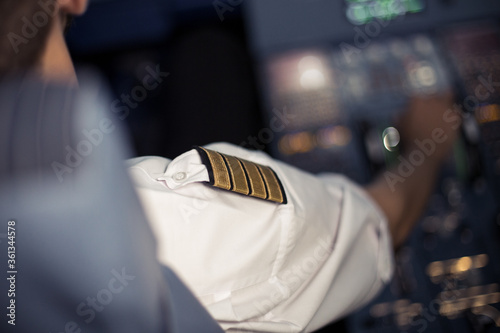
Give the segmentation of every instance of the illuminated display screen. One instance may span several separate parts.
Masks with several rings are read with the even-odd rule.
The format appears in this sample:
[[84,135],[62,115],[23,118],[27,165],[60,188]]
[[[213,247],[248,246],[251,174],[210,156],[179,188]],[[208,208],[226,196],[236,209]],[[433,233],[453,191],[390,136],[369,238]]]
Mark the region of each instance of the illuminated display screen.
[[390,20],[402,15],[409,13],[417,13],[423,11],[425,8],[425,0],[346,0],[346,14],[349,21],[354,24],[358,25],[365,24],[375,19]]

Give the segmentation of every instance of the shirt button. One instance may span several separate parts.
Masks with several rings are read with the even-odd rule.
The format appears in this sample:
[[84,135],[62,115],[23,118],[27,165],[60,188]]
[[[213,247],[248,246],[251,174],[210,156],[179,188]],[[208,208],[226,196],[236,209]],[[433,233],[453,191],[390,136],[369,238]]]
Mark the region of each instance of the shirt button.
[[173,177],[174,181],[178,182],[182,182],[183,181],[187,178],[187,174],[184,172],[179,172],[173,175]]

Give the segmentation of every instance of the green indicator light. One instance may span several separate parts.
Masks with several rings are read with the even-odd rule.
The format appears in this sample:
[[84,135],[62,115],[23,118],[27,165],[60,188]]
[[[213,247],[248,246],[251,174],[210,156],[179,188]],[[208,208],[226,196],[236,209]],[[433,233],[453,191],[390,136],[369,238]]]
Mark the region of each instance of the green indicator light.
[[352,23],[357,24],[365,24],[376,18],[386,20],[390,20],[407,13],[414,13],[421,12],[425,7],[423,0],[345,0],[348,5],[347,8],[347,16]]
[[359,23],[360,24],[367,22],[372,18],[370,14],[369,13],[368,8],[364,5],[355,5],[351,7],[352,19],[353,17],[354,21]]

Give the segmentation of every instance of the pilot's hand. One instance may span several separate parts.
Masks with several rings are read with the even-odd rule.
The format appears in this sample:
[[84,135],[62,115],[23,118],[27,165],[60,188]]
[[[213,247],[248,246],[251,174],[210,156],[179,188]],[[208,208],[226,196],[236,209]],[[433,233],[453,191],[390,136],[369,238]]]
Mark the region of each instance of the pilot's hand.
[[442,163],[449,154],[457,135],[461,122],[460,112],[452,106],[453,100],[451,92],[445,94],[412,98],[407,111],[400,120],[399,127],[403,143],[404,150],[402,154],[406,160],[415,161],[416,151],[421,156],[410,171],[401,174],[399,164],[382,173],[372,184],[365,187],[367,192],[379,206],[386,215],[394,245],[396,248],[403,244],[423,211],[432,192]]

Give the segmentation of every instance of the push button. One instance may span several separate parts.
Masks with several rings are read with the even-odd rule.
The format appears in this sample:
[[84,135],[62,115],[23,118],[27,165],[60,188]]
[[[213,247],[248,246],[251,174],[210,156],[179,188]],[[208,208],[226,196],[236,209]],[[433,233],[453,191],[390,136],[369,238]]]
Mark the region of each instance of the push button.
[[173,175],[173,180],[177,182],[182,182],[187,179],[187,174],[184,172],[178,172]]

